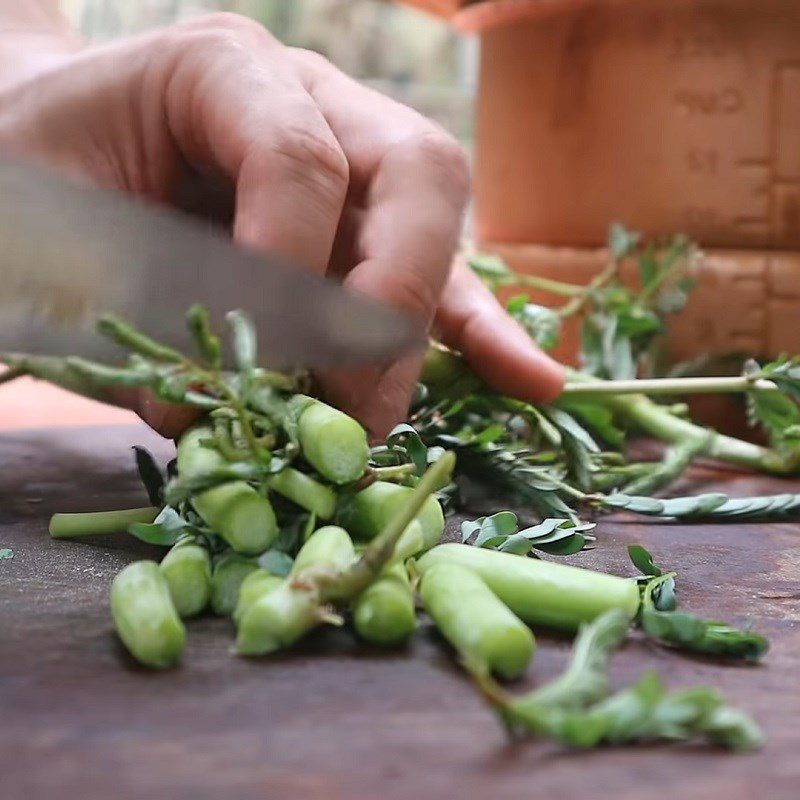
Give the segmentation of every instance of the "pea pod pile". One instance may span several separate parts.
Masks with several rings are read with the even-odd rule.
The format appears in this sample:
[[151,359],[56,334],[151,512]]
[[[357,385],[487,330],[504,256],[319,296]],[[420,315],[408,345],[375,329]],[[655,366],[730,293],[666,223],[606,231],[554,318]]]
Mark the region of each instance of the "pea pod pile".
[[[760,741],[751,722],[704,687],[674,698],[650,677],[610,698],[603,691],[608,656],[632,625],[669,646],[755,661],[767,650],[762,636],[674,610],[674,573],[663,573],[639,553],[633,562],[645,573],[632,580],[537,559],[532,554],[564,555],[577,552],[593,538],[567,501],[577,498],[597,507],[621,507],[620,497],[575,489],[574,483],[597,474],[598,466],[626,468],[598,449],[564,409],[538,409],[484,393],[455,354],[433,347],[412,423],[398,427],[384,445],[370,449],[365,431],[354,419],[316,398],[307,377],[275,374],[255,367],[255,335],[242,314],[231,314],[237,369],[225,372],[218,358],[221,348],[202,309],[193,308],[188,319],[202,358],[194,361],[153,341],[116,318],[104,319],[102,331],[133,352],[127,366],[112,368],[83,361],[16,357],[17,368],[94,396],[109,385],[148,387],[159,399],[186,402],[205,412],[202,420],[179,439],[176,460],[163,472],[145,451],[137,450],[137,465],[153,506],[98,514],[54,515],[50,534],[59,539],[128,529],[133,536],[165,548],[164,560],[130,563],[111,586],[111,610],[117,632],[132,656],[150,668],[168,668],[179,663],[187,635],[184,620],[208,612],[233,618],[238,654],[259,658],[292,646],[320,625],[349,623],[362,640],[380,647],[400,647],[415,633],[420,603],[485,696],[509,725],[528,734],[552,736],[578,746],[658,738],[702,738],[736,748],[756,747]],[[476,476],[489,463],[488,477],[510,481],[546,519],[529,529],[508,528],[508,511],[468,524],[465,542],[478,532],[473,544],[442,543],[444,513],[458,496],[453,476],[457,453],[461,472]],[[555,629],[578,635],[573,662],[563,676],[531,697],[509,696],[494,679],[514,680],[525,671],[535,651],[534,630]],[[533,446],[533,438],[519,451],[519,436],[540,437],[547,431],[563,446],[563,455]],[[655,503],[640,502],[641,513],[654,513]],[[680,711],[682,723],[664,725]]]

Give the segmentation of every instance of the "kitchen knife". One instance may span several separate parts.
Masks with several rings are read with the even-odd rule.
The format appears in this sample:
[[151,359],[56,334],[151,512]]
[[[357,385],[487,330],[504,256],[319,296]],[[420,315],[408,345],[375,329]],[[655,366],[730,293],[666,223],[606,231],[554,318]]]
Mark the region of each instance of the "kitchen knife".
[[277,258],[235,246],[223,232],[176,211],[154,206],[120,192],[83,187],[33,165],[0,159],[0,351],[74,355],[105,360],[120,357],[119,349],[93,331],[100,314],[114,312],[150,336],[182,350],[190,345],[183,317],[193,303],[205,304],[218,328],[228,310],[241,309],[249,315],[257,328],[261,364],[278,369],[317,368],[383,362],[424,342],[424,326],[398,312]]

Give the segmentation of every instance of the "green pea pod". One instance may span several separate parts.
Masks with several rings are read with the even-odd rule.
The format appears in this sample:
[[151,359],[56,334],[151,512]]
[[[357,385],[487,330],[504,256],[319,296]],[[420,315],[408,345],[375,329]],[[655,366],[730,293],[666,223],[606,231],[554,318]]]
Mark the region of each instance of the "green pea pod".
[[248,575],[258,569],[257,562],[234,553],[228,552],[216,560],[212,573],[211,582],[211,605],[215,614],[222,616],[229,616],[233,614],[237,604],[241,585]]
[[298,585],[291,577],[283,580],[279,586],[260,595],[240,617],[237,630],[236,649],[242,655],[264,655],[289,647],[321,622],[319,593],[315,585]]
[[207,549],[191,542],[180,542],[173,546],[160,563],[159,567],[168,584],[170,595],[176,610],[181,618],[193,617],[203,611],[208,604],[211,592],[211,561]]
[[318,586],[314,581],[303,581],[302,573],[315,567],[328,568],[334,572],[348,568],[356,558],[354,546],[346,530],[336,526],[326,526],[314,532],[299,551],[293,565],[292,572],[280,585],[261,594],[239,617],[236,646],[239,653],[246,655],[264,655],[289,646],[315,627],[327,616],[321,605]]
[[300,549],[293,564],[291,572],[295,575],[308,568],[317,566],[340,570],[348,567],[357,559],[353,543],[347,531],[337,526],[324,526],[314,532]]
[[[354,537],[366,540],[370,540],[379,534],[388,520],[392,518],[402,506],[406,504],[413,491],[410,487],[401,486],[390,482],[377,481],[365,489],[355,494],[339,513],[338,520]],[[415,521],[419,523],[419,528],[410,525],[404,533],[396,548],[396,552],[409,556],[431,548],[439,542],[444,530],[444,516],[440,505],[434,497],[430,497],[423,506]]]
[[610,609],[620,609],[631,619],[637,614],[640,603],[639,589],[634,581],[607,574],[462,544],[448,543],[433,548],[416,563],[416,568],[422,576],[433,567],[444,564],[457,565],[474,571],[499,598],[520,618],[530,625],[539,625],[574,632],[585,622],[590,622]]
[[321,520],[330,520],[334,515],[337,503],[337,495],[333,490],[315,480],[308,475],[290,467],[286,467],[268,480],[268,484],[271,489],[306,510],[315,514]]
[[357,598],[353,607],[353,619],[356,632],[365,642],[382,647],[398,647],[403,645],[412,634],[416,626],[416,618],[414,598],[407,571],[403,563],[397,562],[392,565],[371,585]]
[[352,563],[354,548],[345,531],[331,526],[318,530],[308,539],[295,562],[297,571],[289,575],[281,586],[259,597],[241,617],[237,634],[237,648],[241,653],[252,655],[269,653],[291,644],[323,621],[341,625],[341,618],[334,614],[329,602],[351,603],[378,578],[391,557],[398,539],[442,479],[443,475],[452,473],[455,462],[454,454],[445,454],[424,475],[407,503],[393,519],[389,520],[378,538],[372,542],[358,561]]
[[263,595],[283,584],[283,578],[274,575],[267,570],[259,568],[248,574],[242,582],[239,591],[237,604],[233,614],[234,621],[238,624],[246,612],[255,601]]
[[[269,500],[244,481],[233,480],[191,496],[191,503],[201,518],[236,551],[246,555],[257,555],[268,549],[278,535],[278,528],[274,512]],[[203,424],[186,432],[179,441],[177,451],[178,474],[189,479],[229,465],[228,461],[215,449],[201,443],[212,438],[211,429]]]
[[117,633],[128,650],[136,660],[147,666],[160,669],[172,666],[178,662],[185,646],[185,629],[173,604],[167,582],[157,564],[152,561],[136,561],[121,570],[113,580],[110,591],[111,613]]
[[420,380],[435,395],[441,394],[451,398],[458,398],[473,392],[480,387],[480,381],[466,366],[461,355],[435,342],[431,342],[425,354],[421,373]]
[[369,460],[369,448],[365,430],[357,421],[340,411],[324,403],[314,400],[301,413],[298,422],[298,437],[304,457],[324,478],[338,485],[355,482],[363,475]]
[[475,572],[455,564],[443,563],[426,570],[420,584],[420,593],[425,609],[446,639],[464,656],[505,678],[512,679],[520,676],[526,669],[533,655],[535,642],[532,632],[491,590]]

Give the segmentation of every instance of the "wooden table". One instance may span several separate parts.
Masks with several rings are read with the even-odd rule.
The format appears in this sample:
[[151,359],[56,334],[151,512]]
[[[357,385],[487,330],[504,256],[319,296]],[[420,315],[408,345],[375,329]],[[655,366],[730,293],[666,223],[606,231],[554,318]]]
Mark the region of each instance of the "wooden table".
[[[132,468],[131,443],[145,443],[166,459],[171,447],[140,426],[4,433],[0,439],[0,546],[13,548],[14,558],[0,561],[0,797],[99,800],[138,798],[345,798],[423,800],[430,798],[605,798],[641,800],[669,797],[779,800],[800,797],[800,528],[797,524],[697,525],[642,524],[623,517],[603,519],[596,550],[572,558],[577,563],[632,575],[623,547],[637,541],[652,549],[658,562],[678,568],[680,599],[686,608],[740,622],[751,619],[772,638],[773,648],[762,667],[735,667],[667,651],[633,637],[613,663],[616,684],[631,682],[645,668],[657,668],[672,687],[713,682],[760,721],[768,737],[767,749],[755,755],[734,755],[696,746],[645,747],[576,753],[547,742],[509,744],[496,720],[464,679],[436,635],[423,626],[406,652],[384,654],[354,642],[347,631],[323,631],[289,654],[257,661],[230,655],[231,630],[228,620],[207,618],[191,623],[183,667],[157,675],[133,665],[113,636],[107,606],[108,584],[124,563],[155,552],[122,536],[84,543],[50,541],[45,521],[54,510],[95,510],[140,504],[145,500]],[[569,642],[541,634],[528,682],[544,681],[562,668]],[[706,489],[723,486],[732,493],[779,490],[777,481],[704,471],[694,475]]]

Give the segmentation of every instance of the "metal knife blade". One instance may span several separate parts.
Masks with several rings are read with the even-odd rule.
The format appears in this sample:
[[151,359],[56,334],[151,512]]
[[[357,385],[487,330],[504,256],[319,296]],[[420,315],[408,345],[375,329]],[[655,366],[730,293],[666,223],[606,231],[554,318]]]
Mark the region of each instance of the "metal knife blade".
[[423,327],[403,314],[275,258],[238,248],[221,232],[176,211],[155,208],[118,192],[81,187],[32,165],[0,159],[0,351],[18,351],[106,359],[120,356],[119,350],[93,331],[100,314],[114,312],[151,336],[180,349],[189,345],[184,319],[186,311],[195,301],[207,306],[219,330],[226,312],[240,308],[254,320],[258,334],[261,364],[275,368],[316,368],[384,361],[424,342]]

